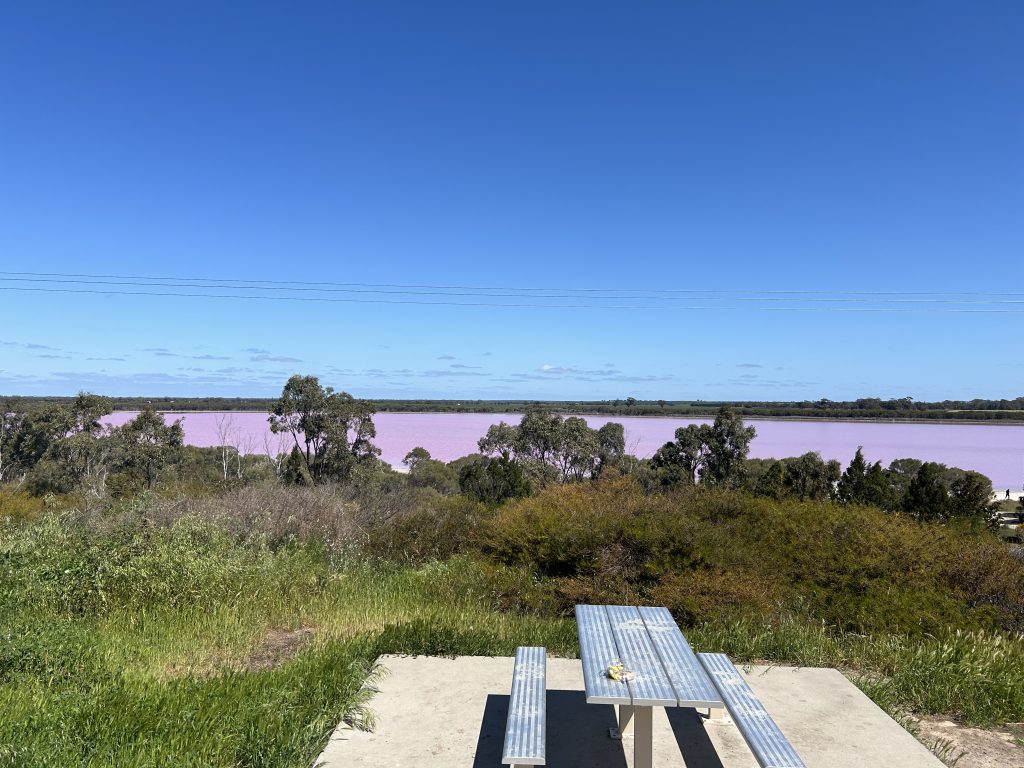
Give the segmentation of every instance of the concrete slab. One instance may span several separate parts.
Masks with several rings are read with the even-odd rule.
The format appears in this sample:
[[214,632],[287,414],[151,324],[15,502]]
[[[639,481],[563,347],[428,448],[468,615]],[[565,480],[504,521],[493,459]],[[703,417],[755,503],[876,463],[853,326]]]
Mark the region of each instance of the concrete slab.
[[[371,705],[377,716],[377,729],[371,733],[354,731],[344,726],[337,728],[316,765],[323,768],[500,768],[513,658],[478,657],[441,658],[385,656],[380,661],[389,671]],[[869,766],[898,766],[902,768],[942,768],[942,763],[835,669],[772,667],[753,667],[745,677],[809,768],[865,768]],[[616,724],[613,706],[585,704],[581,665],[578,660],[548,659],[547,764],[550,768],[632,768],[632,742],[610,740],[607,730]],[[705,722],[694,709],[654,709],[654,765],[693,768],[758,768],[734,724]]]

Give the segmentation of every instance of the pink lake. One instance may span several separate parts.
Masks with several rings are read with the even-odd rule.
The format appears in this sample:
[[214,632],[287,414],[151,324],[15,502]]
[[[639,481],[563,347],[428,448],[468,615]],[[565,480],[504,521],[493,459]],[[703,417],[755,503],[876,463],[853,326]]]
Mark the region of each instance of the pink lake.
[[[869,461],[881,460],[885,466],[895,458],[916,458],[979,471],[992,479],[995,488],[1020,488],[1024,479],[1024,426],[957,424],[924,424],[816,421],[749,421],[758,430],[750,452],[752,458],[780,458],[817,450],[825,459],[838,459],[845,466],[860,445]],[[448,461],[476,451],[477,443],[491,425],[503,421],[517,424],[520,414],[486,414],[378,413],[374,418],[383,460],[397,467],[411,448],[422,445],[437,459]],[[167,420],[182,418],[187,443],[197,446],[220,446],[218,419],[228,423],[235,436],[227,442],[249,452],[290,450],[290,438],[269,433],[266,414],[247,412],[190,412],[164,414]],[[649,457],[664,443],[673,439],[676,428],[694,423],[711,423],[706,419],[617,417],[585,417],[592,428],[614,420],[625,426],[627,450],[640,457]],[[135,414],[126,411],[109,415],[105,423],[120,425]]]

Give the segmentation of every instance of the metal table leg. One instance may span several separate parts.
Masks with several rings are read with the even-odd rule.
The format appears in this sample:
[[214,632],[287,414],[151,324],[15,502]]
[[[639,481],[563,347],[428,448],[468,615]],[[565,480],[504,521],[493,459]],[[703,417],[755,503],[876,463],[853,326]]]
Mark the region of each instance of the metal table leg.
[[628,736],[633,734],[633,720],[634,710],[633,706],[627,705],[619,705],[618,710],[618,730],[620,737]]
[[652,768],[653,760],[653,708],[649,706],[633,706],[634,747],[634,768]]

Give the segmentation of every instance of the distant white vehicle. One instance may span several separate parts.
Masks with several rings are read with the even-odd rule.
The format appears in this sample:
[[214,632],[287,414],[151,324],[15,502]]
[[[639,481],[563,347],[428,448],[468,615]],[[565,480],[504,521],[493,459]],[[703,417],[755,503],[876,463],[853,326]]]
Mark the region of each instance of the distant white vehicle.
[[1002,511],[996,514],[999,525],[998,534],[1003,540],[1015,541],[1019,543],[1024,543],[1024,526],[1021,519],[1024,513],[1020,511]]

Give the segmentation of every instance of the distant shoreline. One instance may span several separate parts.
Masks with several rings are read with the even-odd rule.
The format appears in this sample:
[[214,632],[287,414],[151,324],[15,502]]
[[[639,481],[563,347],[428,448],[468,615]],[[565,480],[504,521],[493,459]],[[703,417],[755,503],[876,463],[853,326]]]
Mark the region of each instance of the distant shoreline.
[[[947,418],[919,419],[897,418],[886,419],[873,417],[851,417],[823,416],[818,417],[800,416],[765,416],[740,414],[745,421],[756,421],[866,423],[889,424],[975,425],[984,426],[1024,426],[1024,416],[1020,419],[963,419]],[[713,420],[714,414],[681,415],[633,414],[611,414],[573,411],[567,412],[554,409],[565,415],[613,419],[620,418],[640,419]],[[518,411],[474,411],[432,410],[420,411],[383,409],[373,412],[376,414],[437,415],[479,415],[484,416],[523,415]],[[270,415],[268,411],[250,410],[174,410],[156,409],[160,412],[169,415],[183,415],[209,413],[238,414],[259,414]],[[113,412],[123,413],[139,411],[131,409],[119,409]]]
[[[1016,398],[926,401],[916,401],[909,397],[897,399],[863,398],[848,401],[816,400],[791,401],[729,400],[641,400],[631,397],[603,400],[581,399],[546,400],[530,399],[400,399],[357,397],[377,413],[440,414],[461,413],[477,415],[522,413],[538,407],[558,413],[599,418],[695,419],[714,418],[722,407],[729,407],[742,419],[787,422],[800,422],[916,424],[943,423],[966,425],[989,424],[1024,425],[1024,395]],[[148,408],[170,413],[267,413],[276,405],[277,398],[268,397],[158,396],[104,396],[108,406],[117,411],[137,411]],[[0,403],[13,410],[74,403],[75,397],[68,396],[0,395]]]

